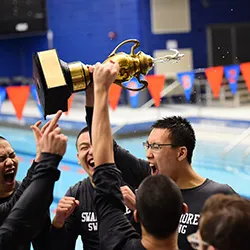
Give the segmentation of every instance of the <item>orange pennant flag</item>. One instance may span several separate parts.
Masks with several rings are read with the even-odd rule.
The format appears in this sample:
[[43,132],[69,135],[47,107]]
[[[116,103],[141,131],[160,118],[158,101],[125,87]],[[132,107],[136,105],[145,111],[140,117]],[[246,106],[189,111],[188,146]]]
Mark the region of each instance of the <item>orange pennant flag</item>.
[[74,94],[73,94],[69,97],[68,102],[68,111],[65,112],[66,115],[68,115],[69,111],[71,108],[74,97]]
[[250,91],[250,62],[248,62],[240,64],[240,68],[242,73],[242,75],[247,86],[249,93]]
[[217,67],[213,67],[205,69],[205,73],[208,81],[210,85],[212,92],[215,98],[218,98],[220,93],[220,87],[222,82],[224,70],[223,66],[215,66]]
[[108,100],[109,98],[109,103],[113,111],[115,110],[117,106],[119,101],[122,88],[118,85],[116,84],[112,84],[110,88],[109,93]]
[[17,118],[20,120],[22,119],[22,115],[24,107],[28,99],[30,91],[30,86],[8,86],[10,87],[6,87],[6,90],[9,98],[15,110]]
[[160,106],[161,98],[161,91],[163,90],[165,82],[165,76],[163,75],[147,75],[149,76],[145,76],[146,81],[147,79],[148,84],[148,88],[151,95],[154,100],[154,104],[157,108],[158,107]]

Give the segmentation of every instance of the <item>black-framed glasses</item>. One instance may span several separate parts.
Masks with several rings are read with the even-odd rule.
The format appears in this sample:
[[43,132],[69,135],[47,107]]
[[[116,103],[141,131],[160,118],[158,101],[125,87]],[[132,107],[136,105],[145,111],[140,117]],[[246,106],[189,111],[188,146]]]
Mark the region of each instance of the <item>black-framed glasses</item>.
[[176,147],[179,145],[172,144],[168,143],[170,144],[166,144],[154,143],[150,144],[147,142],[143,142],[143,146],[146,151],[150,148],[153,150],[158,151],[156,150],[160,150],[163,146],[167,146]]

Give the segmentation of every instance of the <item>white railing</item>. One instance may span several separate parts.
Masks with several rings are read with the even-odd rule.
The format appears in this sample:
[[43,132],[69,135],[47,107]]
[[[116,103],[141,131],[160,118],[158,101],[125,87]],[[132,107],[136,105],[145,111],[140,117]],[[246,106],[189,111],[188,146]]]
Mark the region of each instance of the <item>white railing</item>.
[[[250,134],[250,127],[247,129],[241,134],[240,135],[236,140],[225,147],[222,154],[223,158],[225,158],[228,153],[232,151],[235,147],[241,144]],[[250,146],[244,153],[244,157],[245,157],[250,153]],[[245,155],[246,153],[246,156]]]

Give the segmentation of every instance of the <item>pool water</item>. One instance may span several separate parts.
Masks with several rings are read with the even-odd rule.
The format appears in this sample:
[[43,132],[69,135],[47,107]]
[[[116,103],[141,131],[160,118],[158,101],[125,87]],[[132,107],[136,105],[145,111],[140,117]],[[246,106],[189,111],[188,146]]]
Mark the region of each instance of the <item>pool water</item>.
[[[237,147],[224,159],[222,156],[223,149],[229,143],[226,141],[218,141],[198,139],[197,145],[194,152],[192,166],[201,175],[219,182],[228,184],[237,192],[241,195],[248,197],[250,197],[250,191],[249,187],[250,179],[250,172],[247,166],[250,166],[250,161],[247,159],[243,160],[242,155],[247,145],[242,145]],[[54,201],[51,207],[52,218],[58,201],[62,198],[70,186],[87,177],[86,173],[83,170],[77,163],[75,144],[75,137],[69,136],[67,151],[60,165],[61,173],[60,179],[56,183],[54,191]],[[32,131],[13,128],[0,127],[0,134],[7,138],[10,141],[18,156],[20,161],[17,177],[18,180],[22,180],[35,155],[36,149]],[[117,140],[118,144],[130,151],[137,157],[146,159],[144,150],[141,143],[148,138],[145,136],[131,138],[121,139]],[[82,249],[78,240],[77,249]]]
[[[250,165],[248,160],[243,162],[242,153],[247,146],[243,145],[236,148],[223,160],[222,153],[223,149],[229,143],[225,141],[217,142],[206,140],[198,140],[194,153],[192,166],[197,172],[206,177],[222,183],[226,183],[232,186],[236,191],[245,196],[250,197],[249,183],[250,179],[250,174],[246,166]],[[18,169],[17,179],[21,180],[25,176],[27,169],[35,155],[36,149],[32,131],[21,129],[0,127],[0,134],[7,138],[11,143],[20,159],[19,170]],[[71,185],[86,177],[85,172],[77,163],[75,144],[75,137],[69,136],[69,139],[66,153],[60,165],[61,173],[60,179],[56,184],[54,195],[56,199],[60,199]],[[140,158],[146,159],[144,150],[141,143],[147,139],[146,135],[140,137],[122,139],[117,139],[117,142],[123,147],[127,149],[135,155]]]

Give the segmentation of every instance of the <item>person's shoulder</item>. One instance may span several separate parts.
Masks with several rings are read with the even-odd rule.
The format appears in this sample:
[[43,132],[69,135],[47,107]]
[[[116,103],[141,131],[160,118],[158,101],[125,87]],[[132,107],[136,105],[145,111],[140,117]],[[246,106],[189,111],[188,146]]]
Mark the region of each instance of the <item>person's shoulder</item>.
[[127,240],[126,244],[123,249],[126,250],[146,250],[146,247],[145,249],[141,242],[141,239],[139,238],[133,238],[128,240]]
[[75,197],[78,195],[80,189],[81,191],[85,189],[89,182],[89,178],[86,178],[76,183],[75,185],[71,186],[70,187],[67,192],[66,195],[66,196],[70,196]]
[[219,193],[226,194],[236,194],[236,193],[233,189],[232,187],[227,184],[223,184],[212,180],[211,179],[207,179],[206,182],[207,182],[205,186],[206,188],[207,189],[211,191],[211,193],[215,194]]
[[18,187],[21,185],[21,181],[15,180],[15,190],[19,188]]

